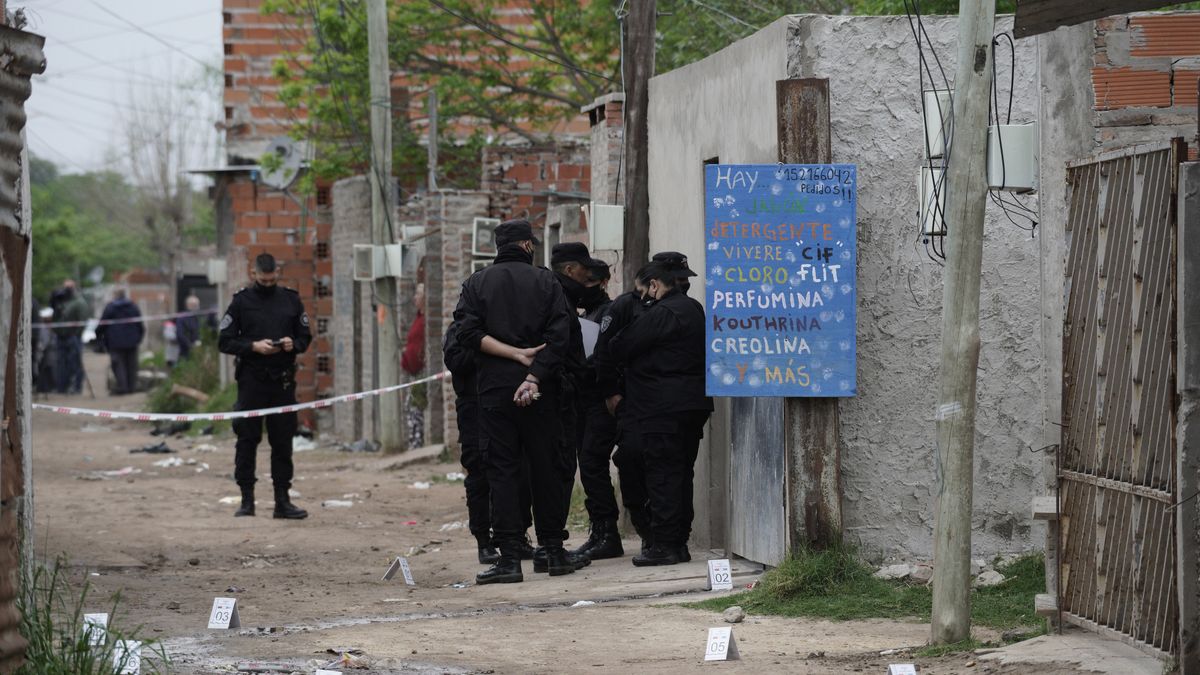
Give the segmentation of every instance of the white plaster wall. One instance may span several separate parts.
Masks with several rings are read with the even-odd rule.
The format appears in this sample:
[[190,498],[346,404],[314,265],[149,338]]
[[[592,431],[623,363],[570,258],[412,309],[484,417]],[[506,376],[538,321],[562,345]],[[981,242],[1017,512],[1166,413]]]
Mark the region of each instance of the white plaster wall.
[[[858,396],[840,404],[845,525],[849,538],[874,557],[930,558],[932,554],[933,499],[936,493],[934,413],[941,327],[941,267],[928,259],[917,235],[915,182],[923,154],[916,46],[905,17],[788,16],[706,60],[651,80],[650,137],[651,247],[684,250],[699,270],[703,257],[702,161],[717,155],[723,163],[776,161],[775,80],[787,77],[830,78],[834,162],[859,165]],[[1037,240],[1008,223],[999,210],[990,205],[985,230],[976,458],[974,549],[976,557],[1042,547],[1044,529],[1029,519],[1030,498],[1043,490],[1042,461],[1029,449],[1040,447],[1042,384]],[[1014,123],[1036,120],[1036,60],[1033,41],[1018,42]],[[953,18],[925,17],[925,26],[949,79],[953,80],[956,26]],[[1000,91],[1007,93],[1009,70],[1006,52],[999,62]],[[1009,28],[1012,20],[1000,19],[996,32]],[[702,297],[701,278],[692,295]]]

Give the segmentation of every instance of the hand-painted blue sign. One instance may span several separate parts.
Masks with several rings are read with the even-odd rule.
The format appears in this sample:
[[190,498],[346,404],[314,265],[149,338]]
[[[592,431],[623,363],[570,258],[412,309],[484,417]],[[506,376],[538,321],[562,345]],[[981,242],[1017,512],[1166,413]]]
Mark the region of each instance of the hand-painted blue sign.
[[779,165],[707,165],[705,189],[707,346],[707,394],[715,396],[796,397],[847,397],[856,395],[856,167],[852,165]]

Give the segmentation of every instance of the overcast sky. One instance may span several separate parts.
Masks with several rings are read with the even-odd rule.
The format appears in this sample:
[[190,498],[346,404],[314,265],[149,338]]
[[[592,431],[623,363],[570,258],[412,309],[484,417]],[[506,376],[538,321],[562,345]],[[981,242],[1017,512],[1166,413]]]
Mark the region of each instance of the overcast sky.
[[144,108],[155,88],[174,87],[179,93],[200,96],[196,109],[187,114],[193,118],[195,132],[211,138],[201,164],[220,164],[213,124],[220,113],[221,77],[204,78],[202,63],[220,71],[222,60],[221,0],[8,0],[9,11],[24,7],[29,22],[25,29],[46,37],[47,73],[35,78],[31,100],[27,101],[29,146],[34,154],[54,162],[67,174],[109,167],[119,169],[128,152],[121,130],[132,111]]

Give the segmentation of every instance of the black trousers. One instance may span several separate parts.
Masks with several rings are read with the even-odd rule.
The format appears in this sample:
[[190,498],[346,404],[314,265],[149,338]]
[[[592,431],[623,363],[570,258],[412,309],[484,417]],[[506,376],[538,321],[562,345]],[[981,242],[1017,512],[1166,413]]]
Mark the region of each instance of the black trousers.
[[[478,541],[490,540],[492,523],[489,485],[486,467],[486,458],[481,448],[479,419],[480,409],[477,397],[461,397],[456,399],[456,418],[461,448],[461,463],[466,474],[464,481],[468,511],[468,528]],[[532,526],[532,496],[528,486],[528,470],[522,465],[521,513],[525,531]]]
[[[242,487],[252,487],[256,481],[256,456],[258,446],[262,439],[264,422],[271,451],[271,472],[274,488],[285,490],[290,488],[293,476],[292,441],[298,427],[298,416],[295,412],[270,415],[263,418],[252,418],[233,420],[232,427],[237,436],[235,456],[235,480]],[[292,381],[279,381],[256,377],[254,373],[243,373],[238,379],[238,397],[235,410],[249,410],[296,404],[295,387]]]
[[135,391],[137,383],[138,359],[138,347],[123,349],[109,349],[111,369],[114,375],[115,383],[114,394],[128,394]]
[[585,506],[592,523],[618,520],[619,512],[610,476],[610,463],[616,441],[617,430],[615,418],[609,413],[603,400],[581,404],[578,420],[578,465],[580,478],[585,494]]
[[694,516],[693,503],[694,464],[697,457],[699,443],[703,435],[703,426],[710,414],[705,411],[687,411],[672,415],[671,420],[657,420],[636,434],[636,443],[640,448],[645,468],[645,479],[650,515],[650,529],[656,544],[661,543],[669,546],[682,545],[688,541]]
[[[525,529],[521,511],[522,493],[532,493],[532,506],[535,531],[539,545],[560,545],[563,540],[567,508],[562,496],[565,467],[561,450],[561,424],[557,416],[558,406],[554,396],[543,393],[542,397],[531,406],[520,408],[510,401],[497,404],[483,404],[480,415],[481,448],[485,457],[487,477],[490,490],[492,526],[495,541],[502,549],[523,539]],[[527,468],[528,484],[522,484],[522,470]]]

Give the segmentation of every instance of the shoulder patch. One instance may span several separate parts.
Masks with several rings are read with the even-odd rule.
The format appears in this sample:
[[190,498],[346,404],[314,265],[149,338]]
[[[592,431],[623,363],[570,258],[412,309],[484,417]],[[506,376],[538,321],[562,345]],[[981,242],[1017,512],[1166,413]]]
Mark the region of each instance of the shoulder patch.
[[231,326],[233,322],[233,320],[230,314],[226,313],[223,317],[220,323],[219,328],[220,330],[224,330]]
[[236,295],[246,291],[250,287],[244,286],[243,286],[234,293],[234,295]]
[[600,332],[602,333],[607,331],[610,326],[612,322],[612,315],[605,315],[602,319],[600,325]]
[[283,286],[279,287],[283,289],[291,292],[294,294],[299,295],[298,291],[295,289],[289,287]]
[[305,327],[309,327],[309,318],[306,312],[301,314],[300,320],[301,324]]

